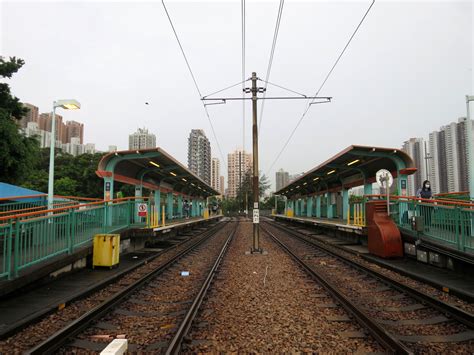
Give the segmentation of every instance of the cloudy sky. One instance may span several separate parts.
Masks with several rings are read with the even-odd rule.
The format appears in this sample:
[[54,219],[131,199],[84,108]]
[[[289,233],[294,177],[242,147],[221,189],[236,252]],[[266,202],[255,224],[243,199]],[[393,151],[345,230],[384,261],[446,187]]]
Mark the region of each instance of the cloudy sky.
[[[128,149],[128,135],[140,127],[146,127],[157,135],[157,144],[186,164],[187,160],[187,138],[192,128],[203,128],[210,140],[213,156],[223,159],[180,50],[160,1],[81,1],[29,2],[0,0],[0,55],[22,57],[27,63],[10,82],[14,94],[22,100],[39,106],[41,112],[50,111],[54,99],[75,98],[83,104],[80,111],[61,113],[65,120],[76,120],[85,123],[85,141],[95,143],[98,150],[106,150],[109,144]],[[305,100],[266,101],[260,134],[260,169],[274,180],[274,172],[281,167],[291,173],[307,171],[351,144],[397,147],[410,137],[423,136],[465,114],[464,94],[473,94],[473,6],[471,1],[377,1],[354,39],[319,95],[333,96],[333,103],[312,106],[278,161],[269,169],[308,104]],[[270,81],[308,95],[314,94],[372,1],[299,1],[285,0]],[[241,22],[240,1],[166,1],[168,9],[202,93],[211,93],[241,80]],[[248,1],[246,7],[246,78],[255,70],[260,78],[265,78],[279,1]],[[242,105],[239,101],[208,107],[223,156],[243,145]],[[251,149],[251,108],[246,106],[245,147]],[[270,86],[267,95],[274,96],[291,94]],[[221,94],[229,96],[241,96],[241,89],[236,87]]]

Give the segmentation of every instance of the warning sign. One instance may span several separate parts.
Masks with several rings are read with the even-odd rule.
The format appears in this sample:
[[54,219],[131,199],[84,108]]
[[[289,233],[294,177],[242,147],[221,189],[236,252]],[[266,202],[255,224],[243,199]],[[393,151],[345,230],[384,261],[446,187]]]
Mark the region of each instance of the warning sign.
[[138,204],[138,216],[142,217],[146,217],[147,215],[147,204],[145,203],[142,203]]
[[259,209],[253,209],[253,223],[259,223]]

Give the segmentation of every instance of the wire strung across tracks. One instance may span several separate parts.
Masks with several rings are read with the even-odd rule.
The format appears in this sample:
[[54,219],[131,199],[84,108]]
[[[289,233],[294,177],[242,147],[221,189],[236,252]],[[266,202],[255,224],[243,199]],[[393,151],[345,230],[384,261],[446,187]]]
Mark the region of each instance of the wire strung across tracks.
[[[162,4],[177,41],[180,48],[189,71],[200,99],[202,98],[202,94],[188,60],[176,30],[166,6],[164,0],[162,0]],[[221,157],[223,162],[225,161],[215,130],[211,120],[209,112],[205,104],[202,103],[204,110],[210,125],[215,140]]]
[[[351,42],[361,26],[374,4],[376,0],[373,0],[363,16],[361,20],[353,32],[343,49],[339,55],[320,86],[313,97],[317,97],[319,93],[323,88],[332,73]],[[313,103],[315,103],[315,99],[312,99],[310,103],[308,103],[306,108],[300,118],[296,125],[290,134],[287,140],[267,171],[266,174],[267,176],[271,170],[279,159],[291,140],[310,108]]]

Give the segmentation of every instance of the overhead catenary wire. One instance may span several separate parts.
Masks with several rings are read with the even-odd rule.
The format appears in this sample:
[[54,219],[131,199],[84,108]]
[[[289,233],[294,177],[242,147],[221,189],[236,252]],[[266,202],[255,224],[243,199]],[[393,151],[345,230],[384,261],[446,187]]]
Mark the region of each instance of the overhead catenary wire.
[[[202,94],[188,60],[176,30],[169,13],[165,4],[164,0],[162,0],[162,4],[174,34],[182,53],[186,63],[188,69],[191,76],[200,99],[202,98]],[[203,107],[211,128],[212,133],[217,145],[222,161],[225,162],[223,154],[213,125],[210,117],[209,112],[203,101],[202,103]]]
[[266,83],[267,84],[280,88],[289,92],[290,92],[294,93],[303,97],[307,97],[307,95],[303,94],[293,90],[277,84],[267,81],[261,79],[257,79],[259,80]]
[[208,98],[208,97],[224,91],[225,91],[234,87],[242,84],[252,79],[245,79],[247,80],[240,81],[237,83],[226,87],[210,94],[203,96],[202,99]]
[[[246,4],[245,5],[245,0],[241,0],[241,31],[242,35],[241,42],[241,48],[242,56],[241,60],[242,80],[242,98],[245,94],[244,90],[245,88],[244,82],[245,84],[245,51],[246,47],[245,43],[246,35],[246,26],[245,22],[246,14],[245,8]],[[246,110],[245,99],[242,102],[242,148],[245,152],[245,108]]]
[[[317,97],[320,91],[321,91],[343,55],[364,21],[374,4],[376,0],[372,0],[372,1],[359,23],[353,32],[343,49],[339,55],[320,86],[313,97]],[[288,145],[292,138],[294,134],[300,125],[313,103],[314,103],[315,99],[312,99],[310,103],[308,103],[306,108],[285,143],[275,159],[272,163],[266,174],[268,174],[274,166]]]
[[[278,12],[276,21],[275,26],[273,39],[270,54],[266,75],[264,82],[267,83],[269,79],[273,62],[274,55],[277,41],[282,14],[283,12],[284,0],[280,0]],[[263,100],[260,111],[260,116],[258,128],[260,131],[262,122],[265,103]],[[266,91],[267,85],[265,85],[265,90],[263,96],[264,98],[266,95]]]

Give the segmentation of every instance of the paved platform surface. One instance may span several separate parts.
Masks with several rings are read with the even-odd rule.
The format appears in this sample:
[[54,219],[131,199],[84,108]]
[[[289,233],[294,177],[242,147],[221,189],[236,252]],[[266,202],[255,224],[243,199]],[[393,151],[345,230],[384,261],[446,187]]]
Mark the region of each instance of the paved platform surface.
[[144,249],[143,251],[134,252],[126,254],[120,256],[120,262],[118,266],[112,269],[100,268],[93,270],[89,268],[83,269],[60,278],[40,287],[0,301],[0,336],[12,328],[33,318],[57,308],[62,303],[66,303],[76,298],[78,294],[94,288],[112,278],[124,273],[129,269],[144,261],[153,257],[160,253],[161,249],[152,249],[148,250]]
[[165,226],[160,226],[152,228],[154,232],[159,232],[169,230],[176,228],[184,227],[190,225],[196,224],[197,222],[206,221],[210,221],[221,218],[224,216],[222,215],[214,215],[216,216],[211,216],[208,218],[196,217],[185,219],[180,219],[172,220],[170,223],[166,222]]
[[310,217],[301,217],[303,216],[295,217],[290,217],[282,215],[274,215],[270,217],[276,217],[283,220],[291,220],[305,223],[306,224],[318,225],[336,228],[346,231],[351,231],[357,233],[364,233],[365,227],[347,224],[347,221],[340,219],[333,219]]

